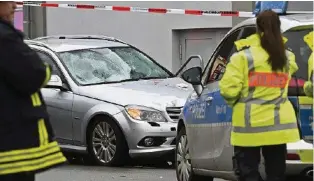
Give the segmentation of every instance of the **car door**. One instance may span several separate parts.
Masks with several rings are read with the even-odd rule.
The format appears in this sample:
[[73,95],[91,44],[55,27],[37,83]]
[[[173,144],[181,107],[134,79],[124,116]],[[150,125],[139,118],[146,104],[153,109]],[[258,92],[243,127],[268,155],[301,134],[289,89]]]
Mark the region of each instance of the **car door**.
[[211,125],[210,119],[207,118],[211,115],[207,108],[210,103],[210,100],[208,100],[208,105],[205,99],[209,97],[209,89],[205,88],[199,97],[194,91],[191,96],[187,101],[184,111],[186,123],[186,131],[190,150],[189,150],[192,162],[193,168],[215,170],[215,165],[213,156],[214,150],[214,142]]
[[[73,139],[72,128],[73,121],[72,114],[73,98],[74,94],[70,91],[62,91],[56,88],[42,88],[41,91],[47,107],[48,112],[50,117],[50,121],[54,130],[57,139],[59,143],[64,144],[71,144]],[[53,53],[39,48],[35,50],[42,60],[52,66],[52,75],[59,75],[64,81],[62,74],[53,57]]]
[[232,164],[233,148],[230,143],[231,125],[232,110],[226,103],[220,93],[219,86],[219,81],[222,77],[230,57],[236,50],[234,43],[240,36],[241,29],[237,29],[229,34],[220,44],[211,58],[209,66],[209,70],[204,76],[204,81],[207,85],[205,89],[208,89],[208,92],[206,100],[211,100],[211,104],[206,107],[208,114],[207,120],[211,125],[214,142],[213,156],[214,158],[216,169],[220,171],[231,171],[233,167]]
[[[210,59],[203,74],[202,80],[204,87],[204,89],[199,97],[195,94],[188,100],[187,105],[191,111],[191,115],[187,122],[187,131],[189,142],[190,151],[193,162],[193,167],[210,170],[220,170],[219,167],[224,167],[224,170],[232,169],[232,161],[233,149],[230,145],[231,119],[231,108],[227,107],[226,103],[220,94],[219,87],[219,81],[223,74],[228,59],[235,50],[234,43],[238,38],[240,32],[240,28],[227,36],[220,44]],[[225,155],[228,158],[224,158]],[[226,163],[219,163],[224,162]]]

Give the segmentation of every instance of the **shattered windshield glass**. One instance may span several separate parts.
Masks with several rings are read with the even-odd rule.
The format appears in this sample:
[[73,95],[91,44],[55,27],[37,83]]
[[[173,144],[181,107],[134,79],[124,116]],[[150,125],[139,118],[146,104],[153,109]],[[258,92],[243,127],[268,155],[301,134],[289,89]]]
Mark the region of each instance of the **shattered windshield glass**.
[[63,52],[59,53],[60,58],[72,76],[79,84],[84,85],[89,85],[94,84],[116,82],[130,80],[134,80],[154,78],[167,78],[171,76],[168,72],[148,58],[148,57],[143,54],[135,49],[130,47],[110,47],[108,48],[103,48],[87,49]]

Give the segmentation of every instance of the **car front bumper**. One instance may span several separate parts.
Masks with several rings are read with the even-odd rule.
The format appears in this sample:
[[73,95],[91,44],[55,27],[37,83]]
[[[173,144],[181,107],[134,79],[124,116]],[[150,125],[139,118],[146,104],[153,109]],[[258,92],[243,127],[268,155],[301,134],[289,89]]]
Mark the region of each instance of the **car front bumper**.
[[[131,157],[158,157],[170,155],[174,154],[175,146],[176,131],[177,123],[175,122],[151,123],[140,121],[132,120],[124,111],[114,116],[116,120],[118,120],[120,127],[123,132],[129,147],[129,153]],[[148,146],[144,143],[145,138],[152,138],[154,141],[156,145]]]

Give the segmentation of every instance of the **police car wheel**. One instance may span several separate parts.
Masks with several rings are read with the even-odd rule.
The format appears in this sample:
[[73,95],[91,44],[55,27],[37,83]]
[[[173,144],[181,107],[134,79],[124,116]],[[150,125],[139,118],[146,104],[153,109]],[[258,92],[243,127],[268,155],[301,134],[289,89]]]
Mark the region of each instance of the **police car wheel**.
[[182,127],[177,136],[176,148],[175,165],[177,180],[178,181],[213,181],[214,179],[213,177],[201,176],[193,174],[193,170],[190,157],[188,143],[185,127]]
[[88,151],[92,161],[98,165],[109,166],[121,166],[125,165],[126,161],[129,156],[128,149],[124,136],[122,132],[115,122],[111,118],[103,116],[105,117],[99,117],[95,119],[92,123],[88,132]]

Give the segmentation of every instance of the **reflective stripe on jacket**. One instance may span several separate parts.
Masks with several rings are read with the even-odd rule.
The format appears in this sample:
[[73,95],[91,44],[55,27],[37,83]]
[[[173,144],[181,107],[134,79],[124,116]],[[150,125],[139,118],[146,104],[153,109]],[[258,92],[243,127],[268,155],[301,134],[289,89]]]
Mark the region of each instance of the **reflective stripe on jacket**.
[[[259,35],[255,34],[245,39],[245,43],[242,43],[246,48],[236,53],[232,56],[222,79],[219,83],[221,94],[229,105],[233,107],[232,123],[233,129],[231,135],[231,144],[237,146],[254,146],[273,145],[299,141],[300,140],[295,111],[287,97],[288,85],[292,74],[299,70],[295,61],[295,57],[293,53],[287,51],[288,58],[289,60],[284,72],[272,72],[271,64],[270,66],[267,61],[269,56],[265,50],[261,47],[260,42]],[[239,42],[236,45],[238,50],[242,48]]]
[[[47,128],[46,130],[45,121],[42,119],[38,121],[38,132],[39,140],[38,147],[29,148],[10,151],[0,152],[0,175],[6,174],[10,174],[22,172],[38,172],[65,162],[66,160],[61,151],[56,141],[49,142]],[[24,138],[20,138],[22,142]]]

